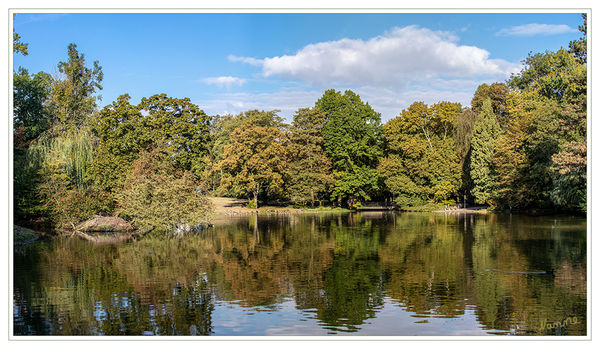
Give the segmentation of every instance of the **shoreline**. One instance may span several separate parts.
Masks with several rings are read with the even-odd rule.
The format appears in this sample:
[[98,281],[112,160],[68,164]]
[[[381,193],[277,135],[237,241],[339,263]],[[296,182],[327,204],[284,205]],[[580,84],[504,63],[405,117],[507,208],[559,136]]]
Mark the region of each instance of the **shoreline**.
[[[321,213],[343,213],[376,211],[374,210],[360,210],[356,211],[345,208],[335,207],[305,208],[301,208],[274,206],[264,206],[257,208],[250,208],[246,207],[249,200],[224,197],[208,197],[214,206],[214,214],[216,217],[225,216],[240,216],[254,214],[264,215],[269,214],[298,214]],[[466,208],[446,210],[442,209],[414,209],[410,208],[406,209],[389,209],[375,210],[379,212],[407,212],[440,213],[463,214],[467,213],[472,214],[486,214],[490,212],[484,207],[474,207],[470,208]]]
[[437,213],[445,213],[460,214],[464,213],[479,214],[485,214],[489,213],[488,208],[474,207],[472,208],[465,208],[450,210],[438,210],[430,211],[428,212]]

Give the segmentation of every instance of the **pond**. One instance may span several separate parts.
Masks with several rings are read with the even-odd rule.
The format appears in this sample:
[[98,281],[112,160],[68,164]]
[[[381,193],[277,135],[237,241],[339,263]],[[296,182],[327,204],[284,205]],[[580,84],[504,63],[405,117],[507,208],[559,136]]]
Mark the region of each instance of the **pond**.
[[566,216],[542,216],[369,212],[334,215],[316,214],[265,216],[221,217],[209,228],[194,236],[164,240],[148,238],[117,244],[97,244],[74,238],[52,238],[14,250],[14,335],[382,335],[390,336],[439,335],[587,335],[586,218]]

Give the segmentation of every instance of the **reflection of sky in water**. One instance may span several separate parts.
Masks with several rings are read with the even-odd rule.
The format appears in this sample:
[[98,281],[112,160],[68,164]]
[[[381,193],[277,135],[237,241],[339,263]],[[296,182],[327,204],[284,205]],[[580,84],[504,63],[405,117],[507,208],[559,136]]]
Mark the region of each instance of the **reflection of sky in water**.
[[313,317],[309,317],[300,310],[296,309],[294,300],[286,299],[277,305],[276,311],[259,307],[245,308],[232,303],[217,301],[212,316],[214,325],[213,329],[215,335],[322,335],[326,335],[327,331],[321,327]]
[[[432,317],[414,317],[414,313],[403,310],[399,311],[402,307],[388,298],[384,298],[384,305],[378,312],[376,317],[366,320],[364,324],[357,326],[361,329],[356,332],[348,332],[341,328],[338,332],[316,319],[313,312],[296,309],[294,300],[288,299],[279,304],[276,311],[259,307],[247,308],[231,303],[219,301],[215,303],[215,308],[212,315],[214,324],[214,334],[230,336],[243,335],[295,335],[320,336],[330,334],[344,335],[387,336],[399,336],[422,335],[428,336],[445,335],[484,335],[489,334],[481,326],[477,320],[473,306],[468,306],[464,314],[454,318]],[[261,324],[260,328],[255,324]],[[423,322],[424,318],[428,322]]]

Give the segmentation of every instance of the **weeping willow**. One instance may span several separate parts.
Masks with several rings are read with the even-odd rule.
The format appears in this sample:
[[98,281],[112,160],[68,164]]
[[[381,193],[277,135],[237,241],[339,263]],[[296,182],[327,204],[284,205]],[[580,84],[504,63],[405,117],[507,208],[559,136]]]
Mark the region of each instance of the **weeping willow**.
[[30,147],[27,155],[29,166],[42,170],[53,169],[54,172],[62,172],[66,177],[69,183],[82,190],[87,188],[86,173],[93,160],[93,154],[97,141],[91,132],[87,129],[69,130],[57,135],[50,132],[41,135]]

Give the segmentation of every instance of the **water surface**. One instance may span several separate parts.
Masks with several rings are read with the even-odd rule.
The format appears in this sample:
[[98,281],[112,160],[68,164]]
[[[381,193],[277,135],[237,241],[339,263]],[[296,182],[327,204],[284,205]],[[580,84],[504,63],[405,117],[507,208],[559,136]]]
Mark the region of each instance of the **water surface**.
[[14,257],[14,335],[389,335],[402,336],[425,335],[586,335],[586,222],[584,218],[564,216],[460,215],[373,212],[360,214],[224,217],[197,236],[166,240],[146,238],[121,244],[96,244],[73,238],[54,238],[16,249]]

